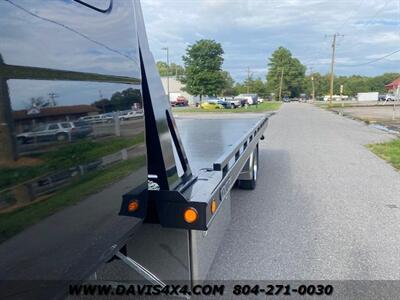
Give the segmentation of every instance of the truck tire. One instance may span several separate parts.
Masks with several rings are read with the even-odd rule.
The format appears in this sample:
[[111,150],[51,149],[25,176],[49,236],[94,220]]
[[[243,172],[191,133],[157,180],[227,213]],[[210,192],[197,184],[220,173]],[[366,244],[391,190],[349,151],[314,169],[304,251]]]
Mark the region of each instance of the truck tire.
[[238,180],[238,187],[241,189],[250,190],[254,190],[256,186],[257,179],[258,173],[258,145],[257,145],[249,160],[252,160],[251,166],[250,166],[252,174],[252,179],[248,180]]

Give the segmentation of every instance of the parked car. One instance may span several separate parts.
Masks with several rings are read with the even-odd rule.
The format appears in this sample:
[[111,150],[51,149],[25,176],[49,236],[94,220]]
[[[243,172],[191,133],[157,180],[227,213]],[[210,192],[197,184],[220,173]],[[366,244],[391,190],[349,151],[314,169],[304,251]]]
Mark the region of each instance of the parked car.
[[394,94],[388,93],[387,94],[379,95],[378,100],[379,101],[394,101],[396,100],[396,96]]
[[120,116],[119,117],[120,120],[125,121],[132,119],[134,119],[140,117],[141,115],[135,111],[130,111]]
[[242,98],[238,96],[239,97],[235,97],[236,100],[239,101],[240,104],[238,105],[241,107],[245,107],[243,106],[248,105],[247,98]]
[[71,132],[72,138],[80,138],[85,137],[92,133],[93,132],[93,128],[88,122],[82,121],[77,121],[73,122],[69,122],[71,125]]
[[225,101],[227,100],[220,98],[222,99],[218,99],[217,102],[219,104],[223,106],[223,108],[227,109],[231,109],[232,107],[231,103],[229,101]]
[[100,120],[101,118],[102,123],[110,123],[114,121],[114,113],[112,112],[110,113],[105,113],[100,115]]
[[225,100],[226,102],[230,103],[232,108],[236,108],[241,106],[241,100],[240,98],[232,97],[226,97]]
[[188,101],[185,97],[181,96],[179,96],[175,99],[177,100],[172,100],[170,101],[171,105],[171,106],[175,107],[176,106],[187,106],[189,105]]
[[206,102],[204,102],[200,104],[200,108],[205,109],[224,109],[224,106],[222,104],[218,103],[218,101],[209,100]]
[[105,114],[93,115],[81,117],[81,118],[78,120],[87,122],[91,124],[105,123],[109,123],[113,122],[114,119],[112,113],[107,113]]
[[225,100],[225,98],[208,98],[207,101],[209,103],[214,103],[219,104],[223,108],[227,109],[231,109],[232,107],[231,103]]
[[31,131],[22,133],[17,135],[17,142],[20,144],[25,144],[33,142],[62,141],[71,140],[70,139],[84,137],[88,135],[92,132],[92,128],[87,122],[79,121],[76,122],[71,122],[49,123],[35,128]]
[[256,94],[242,94],[238,95],[238,98],[244,99],[246,100],[246,104],[250,105],[255,104],[259,103],[258,102],[258,95]]

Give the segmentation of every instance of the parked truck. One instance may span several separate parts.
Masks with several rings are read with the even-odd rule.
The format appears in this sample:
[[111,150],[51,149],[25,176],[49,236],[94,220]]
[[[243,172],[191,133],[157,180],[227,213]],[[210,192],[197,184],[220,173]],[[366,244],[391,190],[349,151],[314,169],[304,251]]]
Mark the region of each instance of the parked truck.
[[[234,186],[250,190],[256,187],[259,165],[259,145],[267,126],[269,116],[228,119],[187,118],[176,120],[158,74],[153,56],[150,51],[139,1],[10,1],[0,1],[1,22],[0,37],[0,121],[1,125],[0,204],[0,294],[21,299],[46,299],[65,296],[71,283],[99,280],[118,281],[145,280],[149,283],[163,286],[172,280],[183,280],[191,285],[206,278],[225,231],[229,227],[231,203],[230,192]],[[35,153],[20,154],[12,111],[23,107],[26,100],[53,92],[58,94],[58,105],[96,104],[100,90],[104,105],[119,105],[123,100],[125,107],[137,102],[136,96],[140,95],[145,116],[133,125],[128,122],[121,123],[122,136],[119,129],[113,134],[94,140],[88,137],[69,143],[45,144]]]
[[364,101],[378,101],[379,97],[379,93],[377,92],[364,92],[362,93],[357,93],[357,100],[361,102]]

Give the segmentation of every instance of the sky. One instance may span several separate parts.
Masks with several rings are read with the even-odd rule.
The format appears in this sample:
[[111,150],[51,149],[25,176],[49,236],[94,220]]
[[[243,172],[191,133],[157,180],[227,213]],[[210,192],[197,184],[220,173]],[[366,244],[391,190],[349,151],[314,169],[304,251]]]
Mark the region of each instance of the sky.
[[[51,0],[14,0],[9,2],[0,0],[0,53],[5,63],[9,64],[66,70],[73,71],[127,76],[136,78],[140,77],[138,44],[136,33],[133,26],[134,11],[130,2],[125,0],[114,1],[112,14],[102,14],[88,8],[70,0],[57,1]],[[113,93],[122,91],[132,86],[118,83],[90,82],[52,80],[28,80],[12,79],[7,81],[13,110],[22,109],[30,106],[30,99],[40,97],[47,99],[50,92],[57,94],[57,100],[58,105],[90,104],[103,97],[110,98]],[[96,0],[95,4],[102,4],[106,2]]]
[[225,53],[223,69],[228,70],[236,81],[241,81],[246,78],[248,66],[253,77],[265,79],[268,60],[274,50],[280,46],[288,48],[307,68],[307,72],[319,72],[324,74],[329,72],[332,48],[332,34],[337,33],[345,36],[338,36],[335,71],[339,75],[347,75],[356,74],[373,76],[388,72],[400,72],[400,52],[374,63],[367,63],[400,49],[400,0],[282,0],[141,0],[150,46],[156,60],[166,60],[166,51],[161,48],[169,47],[170,62],[181,63],[187,47],[200,39],[212,39],[222,44]]

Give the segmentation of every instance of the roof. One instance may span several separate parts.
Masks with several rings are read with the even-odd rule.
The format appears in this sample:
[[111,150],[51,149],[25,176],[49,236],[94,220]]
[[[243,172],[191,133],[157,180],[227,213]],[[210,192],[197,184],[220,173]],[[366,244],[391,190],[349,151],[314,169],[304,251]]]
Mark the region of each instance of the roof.
[[392,82],[384,86],[387,87],[389,89],[398,89],[396,88],[400,87],[400,77],[396,79]]
[[14,120],[19,120],[36,118],[53,116],[68,115],[81,114],[93,112],[97,112],[99,111],[95,106],[87,105],[75,105],[73,106],[60,106],[41,108],[38,113],[27,113],[31,110],[23,110],[13,111]]

